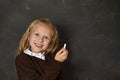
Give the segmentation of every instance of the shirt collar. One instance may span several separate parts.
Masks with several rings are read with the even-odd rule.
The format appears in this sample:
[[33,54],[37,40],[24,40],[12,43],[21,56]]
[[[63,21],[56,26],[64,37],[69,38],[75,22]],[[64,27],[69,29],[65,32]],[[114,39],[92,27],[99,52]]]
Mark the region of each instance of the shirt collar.
[[44,53],[46,52],[40,53],[35,53],[29,50],[30,49],[25,49],[27,50],[24,50],[24,53],[28,55],[33,56],[39,58],[43,60],[45,60],[45,56]]

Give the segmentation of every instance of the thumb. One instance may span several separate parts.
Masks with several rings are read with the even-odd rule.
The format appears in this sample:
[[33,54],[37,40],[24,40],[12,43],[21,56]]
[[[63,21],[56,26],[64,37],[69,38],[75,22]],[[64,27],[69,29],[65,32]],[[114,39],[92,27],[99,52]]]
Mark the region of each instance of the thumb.
[[57,53],[57,54],[61,54],[63,51],[63,49],[60,49]]

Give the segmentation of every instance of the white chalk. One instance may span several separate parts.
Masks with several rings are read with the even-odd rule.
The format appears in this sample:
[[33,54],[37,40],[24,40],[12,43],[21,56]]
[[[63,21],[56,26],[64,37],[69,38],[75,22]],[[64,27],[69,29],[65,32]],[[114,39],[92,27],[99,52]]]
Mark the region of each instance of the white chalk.
[[65,43],[63,48],[66,48],[66,43]]

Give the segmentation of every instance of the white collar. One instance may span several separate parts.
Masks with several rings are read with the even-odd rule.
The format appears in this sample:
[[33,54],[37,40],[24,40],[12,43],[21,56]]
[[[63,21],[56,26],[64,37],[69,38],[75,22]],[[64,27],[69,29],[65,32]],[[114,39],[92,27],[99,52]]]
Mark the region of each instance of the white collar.
[[28,55],[33,56],[39,58],[43,60],[45,60],[45,56],[44,53],[46,52],[40,53],[34,53],[29,50],[30,49],[25,49],[27,50],[24,50],[24,53]]

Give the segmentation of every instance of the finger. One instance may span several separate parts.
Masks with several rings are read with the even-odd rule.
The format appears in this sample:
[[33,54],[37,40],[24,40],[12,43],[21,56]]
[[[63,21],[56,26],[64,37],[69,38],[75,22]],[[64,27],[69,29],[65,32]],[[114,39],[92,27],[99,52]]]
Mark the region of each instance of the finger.
[[58,51],[58,55],[59,54],[63,52],[63,49],[62,49]]

